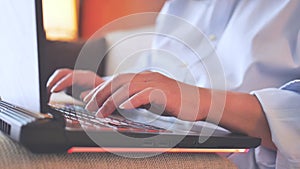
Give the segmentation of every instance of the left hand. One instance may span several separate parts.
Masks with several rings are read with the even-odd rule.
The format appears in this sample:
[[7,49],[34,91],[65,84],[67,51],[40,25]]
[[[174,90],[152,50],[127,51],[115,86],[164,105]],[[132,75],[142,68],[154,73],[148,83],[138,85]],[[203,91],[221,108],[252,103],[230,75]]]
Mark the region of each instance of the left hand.
[[65,68],[64,68],[56,70],[53,74],[52,74],[48,80],[47,85],[48,93],[50,93],[59,92],[68,88],[69,87],[76,85],[82,88],[86,89],[86,91],[84,91],[80,94],[80,98],[84,98],[94,87],[99,85],[103,83],[105,81],[95,73],[91,71],[85,70],[73,70]]
[[99,86],[85,97],[83,101],[87,102],[86,108],[90,111],[97,111],[97,115],[100,117],[104,117],[108,116],[118,107],[122,109],[131,109],[140,107],[146,105],[151,105],[150,110],[154,107],[163,111],[158,113],[166,112],[172,115],[182,119],[191,121],[202,120],[206,118],[206,115],[200,106],[200,91],[204,89],[182,83],[156,72],[143,72],[136,74],[121,74],[116,76],[109,81]]

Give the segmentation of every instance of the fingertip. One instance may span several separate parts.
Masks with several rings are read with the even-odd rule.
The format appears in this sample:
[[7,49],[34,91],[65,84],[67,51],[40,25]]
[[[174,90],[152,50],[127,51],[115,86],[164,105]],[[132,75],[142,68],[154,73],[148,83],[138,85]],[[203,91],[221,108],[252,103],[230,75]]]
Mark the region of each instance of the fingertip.
[[49,83],[49,84],[46,85],[47,91],[48,93],[52,93],[54,90],[53,85]]
[[54,88],[52,88],[51,90],[50,88],[50,93],[52,93],[56,92]]
[[81,93],[80,96],[79,96],[82,101],[85,102],[84,100],[84,96],[85,97],[83,93]]
[[96,116],[99,118],[104,118],[108,117],[111,113],[109,113],[103,110],[105,109],[101,108],[97,110],[99,111],[96,112]]
[[87,103],[85,107],[85,109],[91,112],[92,112],[91,108],[91,104],[89,103]]
[[88,96],[88,95],[84,97],[83,96],[83,101],[87,103],[89,101]]
[[96,117],[99,118],[105,118],[101,113],[97,112],[96,113]]
[[50,92],[53,93],[61,91],[59,90],[59,86],[53,86],[55,87],[51,88]]
[[50,76],[46,84],[46,87],[49,88],[53,87],[54,83],[54,76],[52,76],[54,75]]
[[90,91],[85,91],[80,94],[80,99],[84,101],[85,102],[87,101],[85,99],[87,95],[88,95]]
[[87,93],[85,97],[83,99],[84,102],[88,102],[92,100],[90,99],[92,99],[94,94],[92,90],[91,92]]
[[50,87],[51,82],[49,81],[47,81],[46,86],[47,88],[51,88]]
[[105,116],[99,111],[96,112],[96,117],[101,118],[105,118]]

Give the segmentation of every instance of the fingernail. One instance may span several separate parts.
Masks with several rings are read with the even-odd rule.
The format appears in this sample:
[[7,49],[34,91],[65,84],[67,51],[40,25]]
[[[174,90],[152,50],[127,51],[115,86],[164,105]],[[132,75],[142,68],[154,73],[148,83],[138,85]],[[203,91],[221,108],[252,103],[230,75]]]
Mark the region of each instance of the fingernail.
[[57,92],[57,86],[54,86],[50,91],[51,93],[56,92]]
[[48,81],[46,84],[47,89],[50,85],[50,82]]
[[52,88],[50,91],[52,94],[55,90],[55,88]]

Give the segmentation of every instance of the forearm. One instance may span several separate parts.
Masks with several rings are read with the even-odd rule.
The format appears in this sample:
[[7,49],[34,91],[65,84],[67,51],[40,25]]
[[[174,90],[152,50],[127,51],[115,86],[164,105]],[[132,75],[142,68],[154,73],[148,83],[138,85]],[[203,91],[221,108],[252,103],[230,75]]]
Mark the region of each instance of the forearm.
[[[237,132],[244,133],[250,136],[258,137],[262,139],[262,145],[268,148],[275,149],[276,148],[271,139],[271,135],[268,123],[264,113],[260,104],[256,97],[252,95],[245,93],[218,91],[214,91],[217,96],[220,95],[220,97],[226,96],[224,110],[220,120],[219,125],[224,127],[232,131]],[[211,114],[207,120],[208,120],[214,123],[218,123],[218,119],[219,119],[217,114]],[[205,90],[206,93],[210,90]]]

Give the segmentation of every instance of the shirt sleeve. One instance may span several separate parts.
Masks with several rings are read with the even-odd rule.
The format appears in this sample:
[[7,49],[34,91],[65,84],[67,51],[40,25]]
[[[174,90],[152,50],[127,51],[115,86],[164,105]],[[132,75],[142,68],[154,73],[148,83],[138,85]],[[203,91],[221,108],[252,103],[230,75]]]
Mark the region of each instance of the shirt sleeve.
[[300,94],[300,80],[296,80],[292,81],[282,86],[280,89],[285,90],[289,90]]
[[[275,88],[264,89],[252,92],[257,97],[261,104],[267,119],[271,131],[272,139],[274,143],[277,147],[276,160],[276,168],[300,168],[300,145],[299,147],[300,134],[300,80],[296,80],[286,84],[279,89]],[[256,153],[256,159],[260,159],[265,154],[261,153]]]

